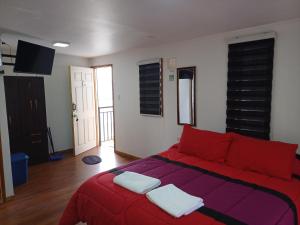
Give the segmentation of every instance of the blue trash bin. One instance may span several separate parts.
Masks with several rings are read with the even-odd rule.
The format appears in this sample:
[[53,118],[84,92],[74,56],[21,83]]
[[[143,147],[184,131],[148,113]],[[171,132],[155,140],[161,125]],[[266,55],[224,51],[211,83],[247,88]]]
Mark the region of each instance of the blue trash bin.
[[14,186],[18,186],[27,182],[28,178],[28,161],[29,157],[24,153],[20,153],[15,153],[11,155],[12,172],[13,180],[13,184]]

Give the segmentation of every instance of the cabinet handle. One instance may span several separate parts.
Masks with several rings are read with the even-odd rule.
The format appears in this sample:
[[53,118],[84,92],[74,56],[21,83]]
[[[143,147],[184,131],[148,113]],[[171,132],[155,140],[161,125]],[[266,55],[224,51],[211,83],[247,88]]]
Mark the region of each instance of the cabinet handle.
[[9,115],[8,119],[9,117],[9,125],[12,125],[12,119],[10,115]]
[[32,100],[29,100],[30,108],[32,112],[33,107],[33,103]]
[[31,136],[41,136],[41,133],[32,133]]
[[37,144],[42,143],[42,140],[38,140],[36,141],[32,141],[32,144]]
[[34,100],[35,103],[35,107],[37,112],[38,106],[38,100],[36,98],[35,101]]

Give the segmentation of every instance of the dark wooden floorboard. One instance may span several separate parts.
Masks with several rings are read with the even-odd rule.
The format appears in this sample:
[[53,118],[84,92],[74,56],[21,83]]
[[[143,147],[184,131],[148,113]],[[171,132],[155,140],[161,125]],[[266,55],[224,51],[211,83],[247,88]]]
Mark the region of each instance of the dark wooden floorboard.
[[[15,197],[10,201],[0,205],[0,225],[56,225],[66,205],[72,194],[86,179],[100,172],[105,171],[120,165],[130,162],[129,159],[116,155],[111,147],[103,147],[102,150],[95,148],[74,158],[69,152],[62,161],[50,162],[30,167],[29,172],[29,179],[28,183],[18,187],[15,190]],[[102,162],[96,165],[86,165],[81,160],[82,157],[90,154],[96,154],[101,156]]]

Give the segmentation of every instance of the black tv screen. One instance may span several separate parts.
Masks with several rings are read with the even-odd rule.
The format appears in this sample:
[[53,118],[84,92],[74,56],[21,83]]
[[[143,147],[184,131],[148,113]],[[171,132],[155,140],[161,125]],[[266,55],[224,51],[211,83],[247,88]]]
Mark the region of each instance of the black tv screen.
[[54,49],[34,44],[20,40],[18,42],[16,58],[14,69],[14,72],[21,73],[40,74],[47,75],[51,75],[53,64],[54,59],[55,51]]

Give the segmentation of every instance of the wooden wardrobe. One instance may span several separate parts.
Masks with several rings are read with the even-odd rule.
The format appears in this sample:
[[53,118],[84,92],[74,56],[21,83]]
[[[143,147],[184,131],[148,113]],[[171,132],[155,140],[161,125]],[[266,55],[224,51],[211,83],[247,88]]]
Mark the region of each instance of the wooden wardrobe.
[[48,145],[47,130],[46,107],[45,102],[44,81],[44,77],[32,77],[10,76],[5,76],[4,78],[7,112],[8,125],[10,142],[11,153],[22,152],[26,153],[30,157],[29,164],[35,164],[48,161],[49,156]]

